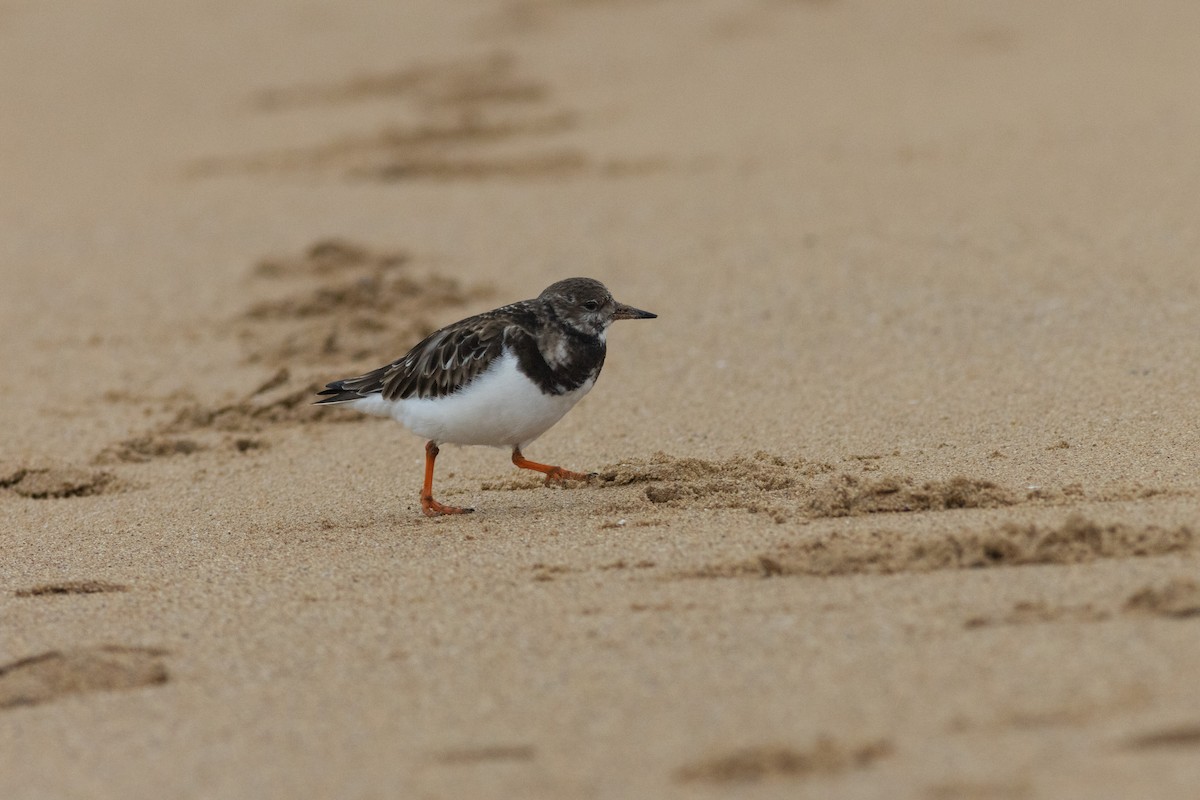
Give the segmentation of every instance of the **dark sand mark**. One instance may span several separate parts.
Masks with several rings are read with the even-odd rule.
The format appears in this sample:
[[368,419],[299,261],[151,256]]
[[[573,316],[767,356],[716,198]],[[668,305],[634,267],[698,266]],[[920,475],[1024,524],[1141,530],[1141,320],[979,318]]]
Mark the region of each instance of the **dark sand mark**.
[[859,745],[848,746],[823,737],[811,748],[803,750],[775,746],[751,747],[683,766],[675,772],[676,779],[681,782],[728,783],[754,782],[774,778],[798,779],[816,775],[832,775],[863,768],[880,759],[892,754],[894,748],[890,742],[881,740]]
[[599,569],[603,571],[615,570],[638,569],[651,569],[657,566],[656,562],[646,559],[631,563],[623,559],[619,559],[616,561],[601,565]]
[[144,434],[130,438],[107,447],[96,456],[95,463],[102,464],[123,463],[144,463],[155,459],[180,455],[191,455],[208,447],[191,439],[149,434]]
[[970,731],[1000,731],[1013,729],[1024,730],[1058,727],[1078,727],[1147,708],[1152,700],[1151,691],[1142,683],[1129,683],[1112,688],[1100,696],[1081,691],[1062,702],[1019,704],[1014,702],[991,708],[975,708],[976,716],[957,715],[948,722],[947,731],[955,735]]
[[1096,608],[1089,604],[1077,606],[1053,606],[1038,602],[1023,601],[1016,604],[1008,614],[996,617],[976,616],[965,620],[964,627],[971,628],[1048,623],[1055,622],[1094,622],[1107,620],[1113,616],[1111,612]]
[[1008,524],[989,531],[964,530],[947,533],[916,534],[878,530],[866,533],[846,532],[799,543],[784,543],[775,550],[752,560],[717,564],[680,576],[705,578],[749,576],[879,574],[1042,564],[1071,564],[1086,563],[1100,559],[1152,556],[1184,551],[1195,547],[1196,538],[1190,527],[1166,528],[1118,523],[1100,524],[1074,513],[1059,526]]
[[[405,251],[377,250],[339,239],[318,240],[300,255],[270,257],[259,262],[253,271],[257,278],[296,284],[297,288],[279,299],[254,304],[238,317],[239,334],[248,362],[273,366],[275,370],[263,383],[232,403],[217,407],[194,405],[180,409],[168,432],[210,429],[238,432],[254,431],[280,423],[306,423],[321,419],[359,420],[362,415],[312,405],[316,394],[329,381],[355,373],[357,362],[363,371],[388,363],[435,329],[444,312],[491,293],[484,287],[465,288],[456,280],[427,271],[414,272],[415,260]],[[237,443],[255,441],[242,437],[232,443],[242,452],[254,448]]]
[[[286,423],[307,423],[322,418],[323,410],[312,405],[315,394],[323,386],[319,380],[311,380],[306,383],[293,382],[289,371],[284,367],[279,373],[287,373],[289,384],[267,392],[253,391],[232,402],[211,407],[198,402],[189,403],[180,408],[173,419],[160,428],[159,432],[165,436],[210,431],[229,434],[258,432],[275,425]],[[241,448],[237,442],[250,440],[243,437],[228,437],[227,446],[240,452],[253,448]]]
[[532,745],[493,745],[487,746],[445,750],[434,755],[434,761],[443,764],[471,764],[489,762],[520,761],[532,761],[537,753]]
[[[402,306],[417,304],[424,308],[435,309],[464,302],[462,291],[455,280],[432,275],[410,276],[401,269],[402,263],[382,266],[337,283],[328,283],[283,299],[258,303],[244,314],[243,319],[251,321],[294,320],[348,314],[376,315],[395,312]],[[368,329],[374,326],[363,324]]]
[[1032,729],[1062,726],[1080,726],[1095,720],[1116,708],[1134,706],[1138,701],[1131,700],[1127,701],[1103,703],[1099,702],[1082,702],[1047,708],[1039,707],[1013,710],[1003,716],[1000,721],[1000,726],[1021,729]]
[[580,569],[571,566],[536,563],[530,566],[532,573],[532,580],[536,582],[550,582],[561,576],[581,571]]
[[1190,578],[1176,578],[1160,586],[1148,586],[1132,594],[1125,603],[1124,610],[1130,613],[1143,613],[1174,618],[1187,618],[1200,616],[1200,584]]
[[585,175],[612,178],[630,177],[660,172],[667,168],[667,160],[659,158],[593,160],[577,149],[566,148],[551,152],[520,156],[483,158],[399,158],[381,165],[352,170],[348,175],[388,182],[416,179],[436,181],[469,180],[485,180],[497,178],[530,179],[541,178],[561,179]]
[[524,179],[573,177],[591,170],[593,166],[588,157],[576,149],[561,149],[552,152],[506,157],[447,158],[402,156],[388,159],[385,163],[352,169],[348,174],[353,177],[389,182],[421,179],[442,182],[458,180],[484,180],[496,178]]
[[15,597],[38,597],[43,596],[85,594],[125,592],[130,588],[125,585],[95,580],[71,580],[40,585],[15,591]]
[[968,628],[1060,622],[1097,622],[1111,619],[1119,613],[1132,614],[1146,614],[1177,619],[1184,619],[1200,616],[1200,584],[1189,578],[1175,578],[1164,584],[1147,586],[1133,593],[1121,607],[1112,610],[1094,607],[1090,604],[1074,606],[1054,606],[1039,602],[1024,601],[1016,604],[1008,614],[993,617],[979,616],[968,618],[963,625]]
[[245,156],[208,159],[194,163],[187,172],[196,178],[222,174],[245,174],[335,170],[350,179],[389,183],[413,180],[440,182],[503,179],[564,179],[588,175],[604,178],[634,177],[665,171],[671,165],[662,157],[596,159],[575,147],[560,144],[530,152],[511,154],[483,154],[486,145],[533,136],[546,136],[574,128],[573,115],[557,114],[532,120],[487,122],[476,120],[407,129],[388,128],[369,136],[348,138],[317,146]]
[[599,572],[654,569],[657,565],[654,561],[643,560],[632,563],[621,560],[600,565],[578,566],[562,564],[549,564],[540,562],[529,565],[531,580],[535,582],[549,582],[569,575],[593,572]]
[[434,120],[407,126],[386,126],[373,133],[342,137],[323,144],[247,155],[206,159],[194,162],[187,171],[196,178],[222,174],[248,174],[330,169],[344,171],[350,176],[370,177],[373,170],[382,170],[393,164],[412,164],[416,170],[421,164],[450,160],[450,154],[477,151],[481,148],[531,137],[544,137],[572,130],[576,125],[576,116],[565,111],[514,118],[487,118],[474,114],[448,120]]
[[71,694],[126,689],[166,683],[169,677],[163,658],[167,651],[153,648],[103,646],[62,651],[52,651],[0,666],[0,709],[43,703]]
[[0,470],[0,490],[6,490],[23,497],[34,499],[56,499],[82,497],[121,491],[124,486],[109,472],[87,470],[72,466],[55,467],[19,467]]
[[517,74],[515,57],[509,53],[499,52],[480,58],[472,58],[433,64],[420,64],[385,72],[363,74],[343,81],[327,84],[270,89],[257,93],[250,103],[257,110],[272,111],[319,105],[336,105],[380,99],[408,98],[428,107],[475,107],[485,104],[514,104],[542,102],[550,92],[545,83]]
[[388,182],[420,180],[429,181],[560,179],[588,175],[615,179],[661,171],[670,166],[665,158],[595,159],[562,138],[580,124],[577,112],[554,105],[548,84],[518,74],[515,56],[504,53],[484,57],[436,64],[421,64],[385,73],[365,75],[324,85],[276,89],[258,94],[252,104],[261,110],[330,105],[381,99],[402,105],[410,122],[389,125],[374,131],[339,137],[319,144],[250,154],[199,159],[186,167],[185,174],[199,178],[217,175],[304,172],[335,172],[349,179]]
[[1186,748],[1200,748],[1200,724],[1187,724],[1163,729],[1132,737],[1125,742],[1125,749],[1142,750]]
[[322,278],[365,268],[380,270],[400,266],[412,260],[411,254],[402,250],[389,250],[377,251],[350,241],[338,238],[319,239],[298,255],[283,255],[263,258],[256,263],[252,271],[254,277],[273,279],[293,277],[308,278]]

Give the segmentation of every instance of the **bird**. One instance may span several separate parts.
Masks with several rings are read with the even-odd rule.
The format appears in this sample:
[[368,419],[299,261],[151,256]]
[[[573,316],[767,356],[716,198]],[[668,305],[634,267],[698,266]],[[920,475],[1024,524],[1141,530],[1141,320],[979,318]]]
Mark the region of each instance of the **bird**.
[[460,320],[435,331],[393,362],[360,376],[333,381],[318,393],[317,405],[342,404],[369,414],[392,418],[426,441],[425,475],[419,503],[425,516],[469,514],[474,508],[449,506],[434,500],[432,488],[435,462],[443,444],[476,445],[510,448],[513,465],[545,474],[545,485],[568,480],[586,480],[591,476],[524,458],[523,450],[552,427],[593,388],[605,361],[607,332],[614,320],[653,319],[658,315],[616,301],[609,290],[597,279],[578,277],[556,281],[535,297]]

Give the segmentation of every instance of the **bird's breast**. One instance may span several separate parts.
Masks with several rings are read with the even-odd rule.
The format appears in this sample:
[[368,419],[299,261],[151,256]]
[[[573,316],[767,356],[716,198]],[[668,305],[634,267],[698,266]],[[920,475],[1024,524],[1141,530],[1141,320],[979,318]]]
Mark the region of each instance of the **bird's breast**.
[[442,443],[512,447],[523,447],[540,436],[564,416],[594,385],[594,377],[583,381],[573,388],[557,393],[549,393],[520,369],[516,354],[506,350],[491,366],[464,387],[450,395],[437,398],[412,398],[396,401],[391,415],[419,436]]

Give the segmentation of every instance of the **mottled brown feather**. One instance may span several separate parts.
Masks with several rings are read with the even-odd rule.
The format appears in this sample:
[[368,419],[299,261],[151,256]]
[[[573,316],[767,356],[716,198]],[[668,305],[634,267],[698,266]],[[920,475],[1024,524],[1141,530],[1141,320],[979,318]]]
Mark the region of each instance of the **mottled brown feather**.
[[424,339],[403,356],[389,364],[361,376],[330,383],[320,394],[327,396],[318,403],[337,403],[381,393],[388,400],[406,399],[411,397],[436,398],[454,393],[484,371],[494,358],[500,355],[504,345],[506,330],[514,325],[514,320],[510,315],[514,307],[528,305],[526,301],[468,318],[438,330]]
[[560,395],[596,378],[604,362],[606,348],[602,334],[615,318],[651,318],[655,315],[618,304],[600,282],[587,278],[570,278],[551,285],[536,298],[518,302],[456,322],[431,334],[396,361],[361,376],[331,382],[320,394],[319,404],[343,403],[378,394],[388,401],[416,398],[439,398],[455,393],[479,376],[506,350],[517,356],[518,368],[547,394]]

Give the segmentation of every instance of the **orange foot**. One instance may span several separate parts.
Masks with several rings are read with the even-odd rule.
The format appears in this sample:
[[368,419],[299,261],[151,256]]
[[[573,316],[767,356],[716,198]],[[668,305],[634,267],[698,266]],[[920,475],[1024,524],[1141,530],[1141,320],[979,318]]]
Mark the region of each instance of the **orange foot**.
[[584,474],[568,470],[562,467],[543,464],[526,459],[516,447],[512,454],[512,462],[519,468],[537,471],[545,474],[545,486],[556,482],[560,483],[568,480],[587,481],[596,474]]
[[549,486],[553,483],[560,483],[566,481],[588,481],[597,474],[595,473],[585,474],[572,471],[557,466],[551,468],[546,474],[545,481],[545,485]]
[[421,507],[424,514],[431,517],[443,515],[448,515],[472,513],[475,509],[464,507],[456,507],[445,505],[434,500],[430,497],[421,496]]

